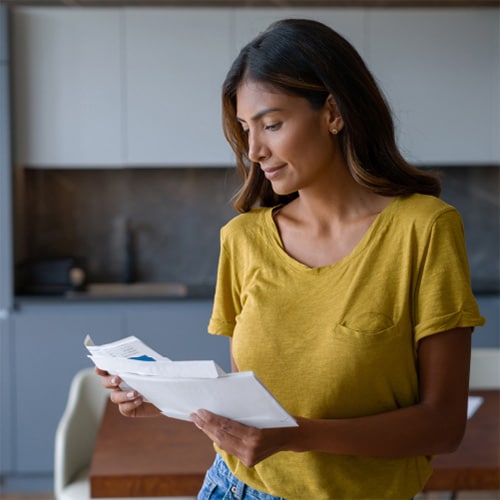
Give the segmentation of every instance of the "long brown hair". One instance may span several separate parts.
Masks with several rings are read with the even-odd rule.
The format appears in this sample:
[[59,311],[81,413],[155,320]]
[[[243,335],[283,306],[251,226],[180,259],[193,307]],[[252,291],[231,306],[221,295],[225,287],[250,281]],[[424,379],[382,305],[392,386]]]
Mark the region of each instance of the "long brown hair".
[[320,109],[329,95],[333,96],[345,124],[338,136],[341,153],[355,181],[376,193],[388,196],[404,195],[419,193],[439,196],[441,189],[439,180],[435,174],[420,170],[412,166],[403,158],[396,145],[393,121],[389,107],[369,70],[356,50],[347,40],[330,28],[318,21],[299,19],[285,19],[274,23],[243,48],[231,67],[223,84],[222,100],[224,133],[236,156],[237,166],[244,179],[242,187],[233,200],[235,208],[241,212],[246,212],[256,205],[269,206],[287,202],[296,197],[297,193],[285,196],[276,195],[258,165],[248,159],[248,143],[236,118],[236,91],[245,79],[263,83],[288,94],[306,98],[313,108]]

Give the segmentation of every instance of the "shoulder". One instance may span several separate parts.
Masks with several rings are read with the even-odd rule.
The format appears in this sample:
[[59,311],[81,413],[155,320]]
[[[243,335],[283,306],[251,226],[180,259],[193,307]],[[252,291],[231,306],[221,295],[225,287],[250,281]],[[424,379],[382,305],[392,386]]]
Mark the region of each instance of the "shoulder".
[[388,231],[393,241],[397,238],[404,240],[417,252],[427,252],[430,245],[436,245],[442,249],[449,247],[457,248],[462,245],[465,237],[462,219],[456,208],[440,199],[429,195],[414,194],[406,197],[399,197],[392,213],[393,217]]
[[240,237],[261,231],[267,226],[268,222],[272,217],[272,212],[273,208],[269,207],[261,207],[252,209],[248,212],[243,213],[236,216],[223,226],[221,230],[222,237],[225,239],[230,239],[236,237]]
[[414,194],[398,198],[397,210],[395,212],[395,216],[401,223],[405,222],[419,226],[432,226],[439,219],[461,219],[455,207],[434,196],[421,194]]
[[220,234],[221,251],[223,255],[232,259],[237,259],[240,266],[244,263],[255,259],[260,260],[268,250],[270,243],[275,240],[275,229],[272,212],[274,208],[260,207],[245,213],[237,215],[222,227]]

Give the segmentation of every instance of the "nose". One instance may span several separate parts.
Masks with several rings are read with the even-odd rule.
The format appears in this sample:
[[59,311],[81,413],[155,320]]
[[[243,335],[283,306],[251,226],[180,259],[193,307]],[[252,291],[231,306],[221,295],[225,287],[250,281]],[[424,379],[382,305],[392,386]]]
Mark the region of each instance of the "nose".
[[248,132],[248,157],[252,162],[259,163],[265,159],[269,157],[270,153],[269,149],[258,135],[259,134]]

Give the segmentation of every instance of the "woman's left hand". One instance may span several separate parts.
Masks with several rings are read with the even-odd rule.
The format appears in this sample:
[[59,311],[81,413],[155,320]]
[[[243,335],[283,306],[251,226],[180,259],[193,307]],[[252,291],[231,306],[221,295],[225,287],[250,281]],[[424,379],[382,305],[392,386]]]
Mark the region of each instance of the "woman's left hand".
[[297,429],[297,427],[291,428],[281,428],[261,429],[245,425],[202,409],[190,415],[191,420],[221,449],[238,458],[246,467],[252,467],[273,454],[285,450],[291,429]]

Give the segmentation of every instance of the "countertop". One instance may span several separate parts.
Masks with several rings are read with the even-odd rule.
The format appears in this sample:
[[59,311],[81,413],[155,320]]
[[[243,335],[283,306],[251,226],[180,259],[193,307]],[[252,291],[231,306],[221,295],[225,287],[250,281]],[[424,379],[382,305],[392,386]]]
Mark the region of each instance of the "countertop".
[[146,283],[144,284],[133,284],[129,285],[121,284],[116,284],[116,286],[107,286],[113,284],[101,284],[106,286],[102,287],[96,287],[90,286],[86,289],[79,291],[68,291],[64,293],[54,294],[20,294],[16,295],[16,303],[24,304],[31,303],[70,303],[93,302],[139,301],[143,302],[160,301],[212,300],[215,292],[215,285],[211,284],[162,284]]

